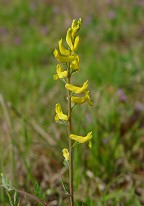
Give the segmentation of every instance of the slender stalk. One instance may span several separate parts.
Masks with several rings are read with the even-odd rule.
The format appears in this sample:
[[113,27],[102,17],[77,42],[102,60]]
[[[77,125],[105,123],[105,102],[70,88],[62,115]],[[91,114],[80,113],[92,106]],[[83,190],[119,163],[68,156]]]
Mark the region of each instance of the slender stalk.
[[22,195],[26,197],[30,197],[28,198],[35,200],[35,202],[36,202],[44,206],[48,205],[42,200],[41,200],[34,195],[31,194],[21,190],[14,190],[16,191]]
[[[70,135],[72,132],[72,117],[71,113],[72,115],[71,99],[71,93],[68,89],[68,114],[69,119],[68,124],[68,130],[69,146],[69,153],[70,157],[69,164],[69,178],[70,194],[70,206],[74,206],[74,193],[73,178],[73,155],[72,140],[70,139]],[[68,74],[67,83],[70,84],[71,77],[70,70],[70,63],[67,68],[68,72]]]

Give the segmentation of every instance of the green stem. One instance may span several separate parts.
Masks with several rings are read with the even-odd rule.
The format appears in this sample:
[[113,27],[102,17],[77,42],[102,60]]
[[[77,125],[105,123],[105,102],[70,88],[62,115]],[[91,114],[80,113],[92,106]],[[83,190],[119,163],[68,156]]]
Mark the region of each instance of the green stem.
[[[71,93],[68,89],[68,115],[69,119],[68,124],[68,130],[69,146],[69,153],[70,157],[69,164],[69,178],[70,194],[70,206],[74,206],[74,193],[73,178],[74,174],[73,176],[73,155],[72,140],[70,139],[70,135],[72,132],[72,117],[71,112],[72,114],[71,98]],[[68,66],[68,74],[67,83],[70,84],[71,77],[70,70],[70,63]]]

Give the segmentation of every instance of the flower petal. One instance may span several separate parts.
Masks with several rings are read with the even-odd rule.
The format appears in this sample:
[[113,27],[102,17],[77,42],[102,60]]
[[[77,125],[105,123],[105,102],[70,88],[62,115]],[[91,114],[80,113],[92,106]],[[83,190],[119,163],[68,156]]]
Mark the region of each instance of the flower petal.
[[80,57],[78,55],[74,58],[76,59],[70,63],[72,64],[70,66],[73,70],[77,70],[76,71],[80,69]]
[[62,39],[58,42],[59,46],[59,49],[61,54],[67,56],[68,56],[72,53],[67,49],[65,48],[63,44],[63,40]]
[[76,36],[74,43],[74,51],[76,52],[78,49],[80,42],[80,37],[78,36]]
[[85,98],[85,101],[88,102],[89,105],[92,106],[93,106],[94,102],[93,104],[93,101],[91,101],[90,96],[90,91],[87,91],[84,98]]
[[88,90],[85,94],[85,96],[81,97],[73,96],[71,97],[71,101],[75,103],[76,104],[82,104],[86,102],[91,106],[93,106],[93,101],[90,100],[90,93]]
[[72,96],[71,99],[72,102],[76,104],[83,104],[85,101],[84,97],[80,97]]
[[68,76],[68,71],[64,71],[63,67],[61,66],[63,65],[58,64],[57,67],[57,73],[59,77],[60,78],[64,78]]
[[68,116],[63,113],[61,106],[59,103],[57,103],[55,108],[56,114],[55,119],[56,121],[63,120],[68,121]]
[[54,80],[58,80],[59,78],[58,74],[55,74],[53,77]]
[[84,143],[91,140],[92,136],[92,131],[90,132],[85,136],[80,136],[72,134],[70,136],[71,139],[76,141],[80,143]]
[[63,65],[58,64],[57,67],[57,75],[56,73],[53,77],[54,80],[62,79],[60,78],[66,78],[68,75],[68,71],[65,71],[62,66]]
[[78,20],[74,19],[72,23],[72,37],[74,40],[74,38],[79,30],[82,22],[80,17]]
[[67,32],[66,39],[66,41],[72,52],[74,49],[74,47],[72,41],[72,29],[70,27]]
[[85,82],[84,83],[82,87],[78,87],[71,84],[67,84],[65,85],[66,89],[67,89],[75,93],[81,93],[87,90],[88,86],[88,80]]
[[71,101],[75,103],[76,104],[82,104],[86,102],[89,102],[87,103],[91,106],[93,106],[93,103],[90,99],[90,93],[88,90],[85,94],[85,96],[81,97],[73,96],[71,97]]
[[57,122],[60,120],[57,114],[56,113],[54,120],[55,118],[56,123]]
[[75,57],[74,55],[66,56],[61,55],[59,51],[56,49],[54,51],[54,55],[56,59],[60,62],[64,63],[68,63],[74,61]]
[[63,153],[64,158],[68,161],[70,160],[68,159],[70,159],[68,150],[64,148],[62,151]]

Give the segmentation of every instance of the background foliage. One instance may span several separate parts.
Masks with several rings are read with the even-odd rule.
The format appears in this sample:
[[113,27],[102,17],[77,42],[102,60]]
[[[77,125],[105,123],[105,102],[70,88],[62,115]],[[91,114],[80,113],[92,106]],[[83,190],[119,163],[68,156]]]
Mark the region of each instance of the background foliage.
[[[144,37],[144,24],[143,20],[144,8],[144,2],[140,0],[114,1],[110,0],[92,1],[88,2],[84,0],[73,1],[27,0],[23,1],[13,0],[1,0],[0,15],[0,171],[7,175],[20,189],[33,193],[35,180],[37,180],[47,195],[49,205],[67,204],[60,178],[62,172],[66,184],[68,180],[62,163],[63,159],[61,152],[62,148],[67,144],[65,130],[54,122],[54,106],[59,100],[66,106],[66,100],[62,82],[55,83],[53,79],[56,63],[52,53],[59,39],[63,37],[73,18],[83,17],[83,25],[80,33],[82,40],[79,52],[81,59],[80,79],[72,79],[76,83],[82,84],[85,79],[89,79],[93,99],[95,103],[93,108],[85,105],[83,109],[75,108],[74,112],[73,131],[77,133],[84,134],[93,129],[93,147],[90,152],[86,145],[76,147],[75,156],[75,181],[77,205],[100,206],[110,205],[117,206],[139,206],[144,204],[144,160],[144,95],[144,51],[143,47]],[[0,189],[0,205],[9,205],[5,190]],[[21,205],[36,205],[33,201],[21,197]]]

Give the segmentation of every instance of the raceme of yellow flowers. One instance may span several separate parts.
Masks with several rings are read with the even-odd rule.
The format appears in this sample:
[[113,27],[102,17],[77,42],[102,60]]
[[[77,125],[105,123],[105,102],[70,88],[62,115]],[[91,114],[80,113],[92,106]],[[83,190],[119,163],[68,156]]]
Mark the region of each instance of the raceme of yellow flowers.
[[[60,50],[56,49],[54,51],[54,55],[56,59],[57,59],[59,63],[57,66],[56,74],[53,76],[54,80],[58,80],[59,79],[66,81],[69,75],[71,76],[72,74],[80,69],[80,58],[77,53],[76,53],[79,47],[80,41],[80,37],[78,34],[78,32],[81,26],[81,18],[77,20],[75,18],[72,23],[71,28],[68,29],[66,36],[66,42],[64,42],[62,38],[58,43],[59,49]],[[71,84],[65,83],[65,88],[70,91],[71,91],[71,100],[74,105],[78,104],[82,104],[86,102],[90,105],[91,105],[92,107],[93,103],[90,98],[90,92],[88,89],[88,81],[84,82],[82,86],[76,86]],[[56,111],[55,120],[57,122],[61,121],[66,123],[70,120],[69,119],[68,115],[64,114],[61,106],[58,102],[55,107],[55,113]],[[91,144],[92,132],[90,132],[85,136],[81,136],[73,134],[70,134],[70,138],[78,143],[82,143],[89,142],[89,146],[91,149],[92,145]],[[65,160],[69,161],[69,153],[67,149],[63,149],[63,155],[65,159]],[[70,74],[68,71],[68,66],[70,70]]]

